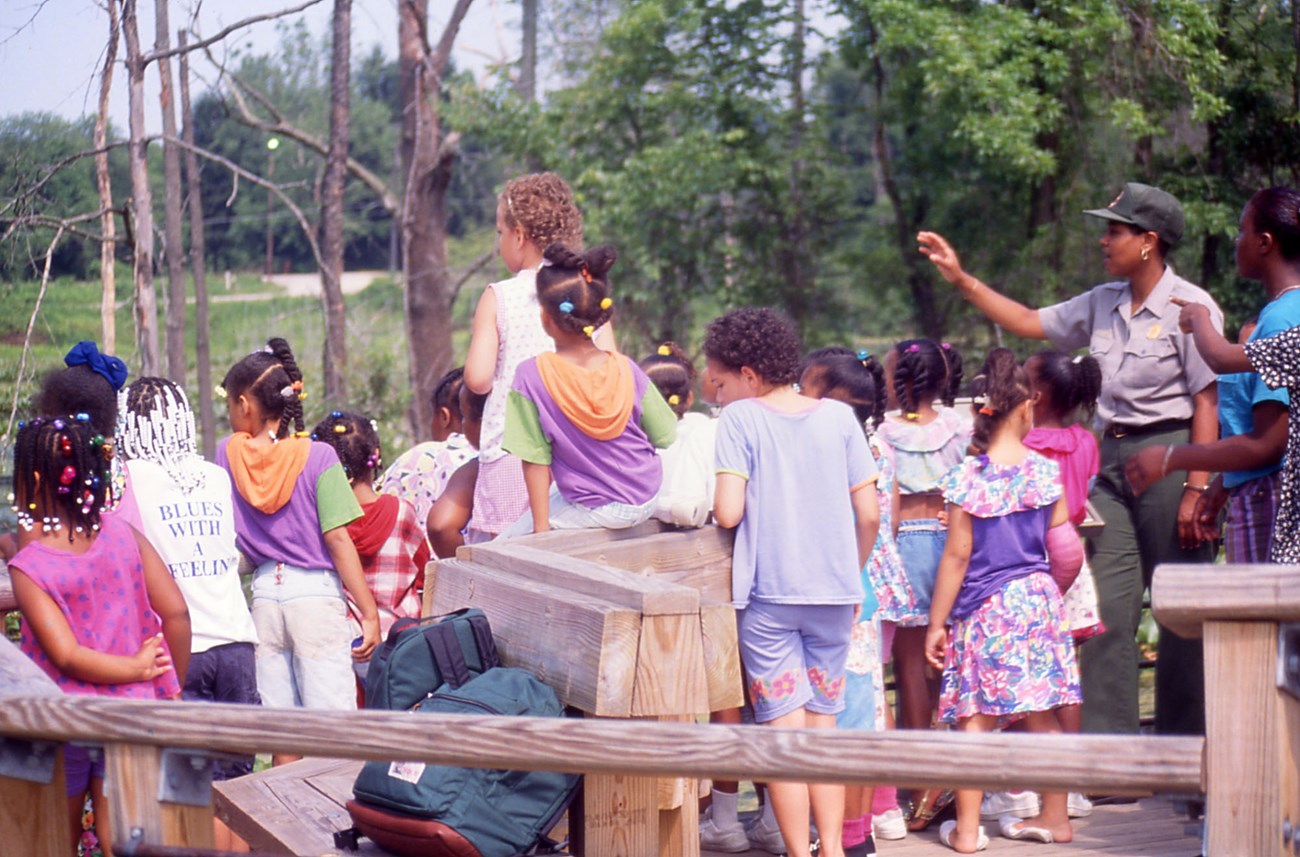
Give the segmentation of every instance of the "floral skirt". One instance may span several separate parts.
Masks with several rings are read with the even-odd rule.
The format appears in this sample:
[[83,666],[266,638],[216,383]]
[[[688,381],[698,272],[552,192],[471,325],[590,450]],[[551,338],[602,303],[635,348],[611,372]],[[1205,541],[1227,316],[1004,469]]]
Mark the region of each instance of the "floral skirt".
[[951,723],[979,714],[995,716],[1002,727],[1029,714],[1081,702],[1079,675],[1070,626],[1065,614],[1059,589],[1047,573],[1039,572],[1008,582],[982,603],[974,613],[953,622],[945,661],[939,706],[940,720]]

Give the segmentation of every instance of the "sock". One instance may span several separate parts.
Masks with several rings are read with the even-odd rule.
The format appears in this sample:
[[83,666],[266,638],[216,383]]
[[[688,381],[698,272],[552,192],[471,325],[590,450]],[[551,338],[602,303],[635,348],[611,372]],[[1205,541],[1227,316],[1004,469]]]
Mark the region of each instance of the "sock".
[[723,792],[715,789],[712,792],[712,817],[716,825],[720,828],[727,828],[734,827],[739,824],[737,806],[739,794]]
[[897,792],[896,787],[888,786],[878,786],[875,790],[872,803],[871,812],[874,815],[880,815],[890,810],[898,807]]
[[868,823],[865,816],[853,819],[845,819],[842,828],[842,844],[845,849],[858,845],[865,841]]
[[764,787],[764,800],[761,819],[765,826],[774,827],[779,826],[775,817],[770,792]]

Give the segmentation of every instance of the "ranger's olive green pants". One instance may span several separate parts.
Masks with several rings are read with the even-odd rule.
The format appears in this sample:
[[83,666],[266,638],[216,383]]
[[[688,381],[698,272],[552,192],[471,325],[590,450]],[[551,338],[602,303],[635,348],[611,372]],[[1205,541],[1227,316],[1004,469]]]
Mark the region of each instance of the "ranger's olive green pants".
[[[1188,429],[1103,437],[1101,445],[1101,470],[1089,498],[1106,524],[1100,535],[1089,540],[1089,554],[1106,632],[1084,643],[1079,652],[1083,698],[1083,730],[1095,733],[1136,733],[1138,729],[1138,651],[1135,636],[1140,620],[1142,599],[1156,565],[1173,562],[1206,563],[1214,561],[1210,544],[1186,551],[1179,546],[1176,518],[1187,473],[1178,470],[1150,487],[1135,499],[1124,477],[1124,463],[1136,451],[1148,445],[1188,443]],[[1204,683],[1202,641],[1183,639],[1161,626],[1156,673],[1156,731],[1160,734],[1202,734],[1204,730]]]

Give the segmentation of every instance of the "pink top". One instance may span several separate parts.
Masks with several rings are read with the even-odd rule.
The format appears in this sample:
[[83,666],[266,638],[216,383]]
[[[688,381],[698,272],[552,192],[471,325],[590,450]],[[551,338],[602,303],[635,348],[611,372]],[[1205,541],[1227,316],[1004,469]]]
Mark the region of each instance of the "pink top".
[[1077,526],[1086,518],[1085,506],[1091,480],[1099,473],[1099,452],[1097,442],[1093,434],[1077,424],[1064,428],[1033,428],[1023,440],[1024,445],[1058,464],[1071,522]]
[[[98,652],[133,657],[145,639],[161,632],[161,622],[148,600],[138,545],[132,528],[113,514],[103,515],[101,530],[85,554],[76,554],[33,542],[17,553],[10,564],[24,573],[54,600],[70,625],[78,644]],[[67,693],[145,699],[174,696],[180,691],[174,668],[153,680],[121,684],[92,684],[63,675],[48,658],[23,617],[20,648]]]

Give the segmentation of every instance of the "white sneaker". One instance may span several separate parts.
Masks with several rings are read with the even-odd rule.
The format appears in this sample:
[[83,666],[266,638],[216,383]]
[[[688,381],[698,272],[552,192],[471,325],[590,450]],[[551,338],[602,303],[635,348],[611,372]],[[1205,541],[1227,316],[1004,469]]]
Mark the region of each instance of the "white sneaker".
[[894,807],[879,815],[873,815],[871,820],[874,837],[884,840],[900,840],[905,838],[908,832],[905,816],[900,808]]
[[1029,791],[1019,792],[986,792],[981,803],[980,814],[981,821],[995,820],[1004,815],[1013,815],[1020,818],[1031,818],[1039,814],[1039,797],[1035,792]]
[[780,855],[788,852],[778,826],[774,822],[769,826],[761,812],[757,819],[746,826],[745,831],[749,845],[754,849]]
[[1087,817],[1093,812],[1093,804],[1086,796],[1080,793],[1069,793],[1067,800],[1067,809],[1069,818],[1082,818]]
[[701,815],[699,823],[700,846],[702,850],[735,853],[740,853],[749,850],[750,845],[744,826],[738,821],[732,826],[721,826],[714,819],[712,813],[713,806],[709,806]]

